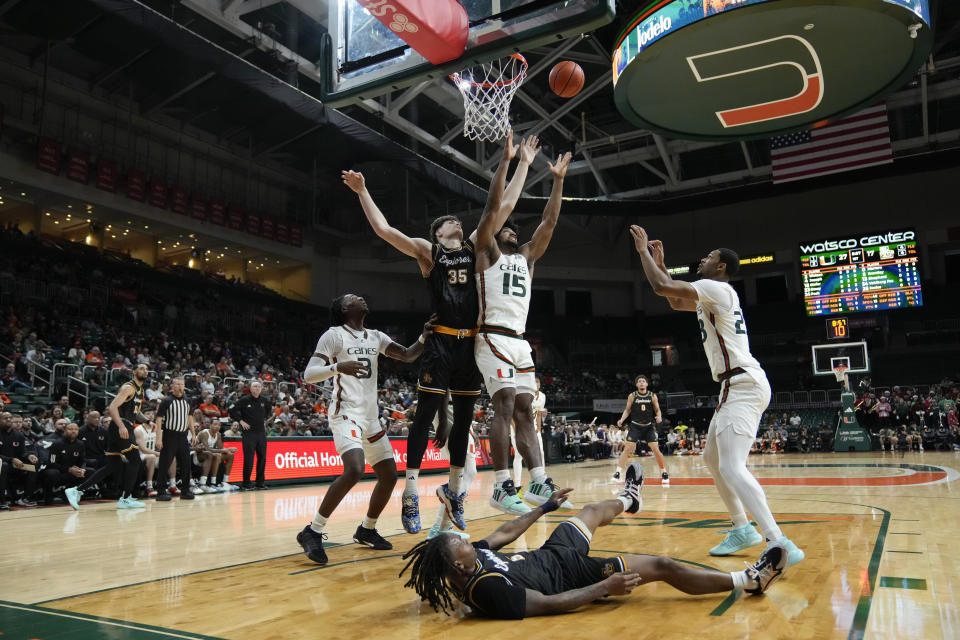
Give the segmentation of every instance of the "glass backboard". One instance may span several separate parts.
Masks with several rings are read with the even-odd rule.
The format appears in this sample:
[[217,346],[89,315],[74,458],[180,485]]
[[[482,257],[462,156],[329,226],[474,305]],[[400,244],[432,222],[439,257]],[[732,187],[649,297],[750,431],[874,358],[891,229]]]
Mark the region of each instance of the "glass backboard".
[[431,64],[355,0],[329,0],[329,27],[322,60],[325,77],[322,99],[326,104],[337,107],[410,86],[424,80],[443,76],[470,66],[595,30],[611,22],[615,16],[615,0],[459,0],[467,11],[470,29],[464,57],[438,67]]
[[848,368],[846,372],[849,375],[867,373],[871,370],[866,341],[858,341],[832,344],[812,345],[812,363],[814,375],[834,375],[833,367],[846,361]]

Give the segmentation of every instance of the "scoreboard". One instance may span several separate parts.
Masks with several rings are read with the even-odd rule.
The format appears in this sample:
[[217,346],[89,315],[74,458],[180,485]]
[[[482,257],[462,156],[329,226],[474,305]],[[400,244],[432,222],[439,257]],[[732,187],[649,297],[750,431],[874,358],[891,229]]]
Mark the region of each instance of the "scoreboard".
[[807,316],[817,316],[922,306],[922,297],[915,230],[900,230],[808,242],[800,244],[801,272]]

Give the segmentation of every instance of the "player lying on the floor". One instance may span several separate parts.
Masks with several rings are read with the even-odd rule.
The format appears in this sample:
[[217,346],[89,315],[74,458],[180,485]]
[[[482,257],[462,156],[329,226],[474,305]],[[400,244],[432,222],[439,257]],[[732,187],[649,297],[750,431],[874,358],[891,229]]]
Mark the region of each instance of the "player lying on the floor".
[[420,543],[402,557],[409,560],[399,575],[411,568],[411,576],[404,586],[412,588],[437,611],[448,613],[454,606],[451,594],[480,613],[490,617],[513,619],[566,612],[607,596],[628,594],[639,584],[663,581],[683,592],[694,595],[724,592],[739,588],[755,595],[762,594],[785,569],[787,554],[782,546],[770,546],[756,564],[742,572],[727,573],[685,565],[666,557],[631,555],[606,558],[589,557],[590,541],[597,527],[607,525],[621,512],[636,513],[641,508],[642,469],[639,463],[633,463],[627,468],[624,492],[616,499],[585,505],[576,516],[558,525],[545,544],[537,550],[502,554],[500,549],[516,540],[543,514],[556,509],[572,489],[559,490],[543,505],[503,525],[486,538],[471,544],[456,533],[447,533]]

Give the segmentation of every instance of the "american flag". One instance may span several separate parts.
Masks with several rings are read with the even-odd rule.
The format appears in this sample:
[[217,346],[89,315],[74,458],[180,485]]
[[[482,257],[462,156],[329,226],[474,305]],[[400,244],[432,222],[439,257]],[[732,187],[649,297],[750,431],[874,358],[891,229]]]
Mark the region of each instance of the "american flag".
[[773,183],[782,183],[891,163],[893,159],[886,105],[881,104],[843,119],[809,130],[774,137],[770,139],[773,179]]

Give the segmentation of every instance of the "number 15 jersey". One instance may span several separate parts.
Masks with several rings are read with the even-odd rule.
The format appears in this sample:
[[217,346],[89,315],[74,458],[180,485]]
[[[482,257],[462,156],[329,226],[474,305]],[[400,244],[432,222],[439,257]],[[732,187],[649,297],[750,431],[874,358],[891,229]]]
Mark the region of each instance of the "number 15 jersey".
[[486,270],[477,274],[477,282],[480,298],[480,319],[481,331],[483,326],[491,326],[505,328],[517,334],[524,334],[531,296],[531,276],[527,260],[521,253],[508,254],[501,253],[499,259]]
[[761,369],[760,364],[750,353],[748,336],[738,295],[730,284],[714,280],[702,279],[691,283],[698,293],[697,313],[703,345],[714,381],[719,381],[722,373],[738,367],[757,369]]
[[331,364],[350,361],[359,361],[365,365],[366,373],[362,378],[343,374],[336,374],[333,379],[333,394],[331,400],[332,408],[329,413],[330,418],[346,413],[353,417],[376,420],[378,415],[377,391],[378,377],[378,355],[384,352],[392,342],[391,338],[378,330],[368,329],[357,331],[346,326],[339,326],[328,329],[319,339],[315,352],[326,356]]

